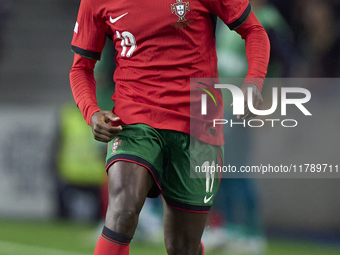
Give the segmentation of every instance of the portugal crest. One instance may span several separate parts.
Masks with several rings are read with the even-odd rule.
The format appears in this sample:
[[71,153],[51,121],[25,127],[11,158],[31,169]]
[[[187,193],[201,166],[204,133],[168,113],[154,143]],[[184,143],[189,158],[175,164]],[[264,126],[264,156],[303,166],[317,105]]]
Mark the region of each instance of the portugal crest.
[[183,0],[176,0],[176,3],[172,4],[171,5],[171,9],[172,13],[176,12],[175,13],[178,17],[179,18],[177,22],[184,22],[186,21],[185,16],[188,10],[189,12],[190,10],[189,2],[183,2]]
[[115,154],[119,146],[120,146],[122,142],[123,141],[119,140],[119,138],[116,138],[112,145],[112,150],[111,154]]

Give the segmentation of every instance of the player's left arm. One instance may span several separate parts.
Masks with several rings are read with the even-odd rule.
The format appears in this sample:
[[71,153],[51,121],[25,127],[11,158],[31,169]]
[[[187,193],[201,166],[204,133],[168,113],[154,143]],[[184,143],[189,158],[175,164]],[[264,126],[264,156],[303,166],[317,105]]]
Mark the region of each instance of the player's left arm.
[[259,109],[263,101],[261,93],[268,66],[270,54],[270,44],[268,36],[265,30],[261,24],[258,20],[252,11],[249,16],[243,24],[234,30],[245,40],[246,48],[246,53],[248,65],[248,72],[244,84],[240,87],[245,97],[245,111],[244,115],[238,115],[237,118],[240,119],[245,119],[257,116],[250,112],[247,104],[247,100],[248,88],[252,86],[253,92],[253,105],[255,109]]
[[86,121],[91,127],[95,139],[102,142],[109,142],[122,130],[122,126],[111,126],[108,122],[114,121],[118,121],[120,118],[115,115],[112,111],[102,111],[98,106],[96,98],[96,84],[94,76],[94,68],[97,61],[98,60],[86,58],[75,53],[73,65],[70,71],[70,84],[75,101],[82,113]]

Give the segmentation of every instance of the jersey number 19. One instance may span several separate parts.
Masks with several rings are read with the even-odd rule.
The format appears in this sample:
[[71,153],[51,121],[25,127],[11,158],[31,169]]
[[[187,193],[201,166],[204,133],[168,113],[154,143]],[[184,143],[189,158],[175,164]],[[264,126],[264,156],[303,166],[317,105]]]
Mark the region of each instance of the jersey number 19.
[[[125,31],[121,33],[117,31],[116,30],[116,34],[117,38],[121,40],[122,51],[121,52],[121,56],[125,57],[131,57],[133,53],[137,47],[135,37],[130,32],[126,31]],[[129,49],[127,48],[130,47]]]

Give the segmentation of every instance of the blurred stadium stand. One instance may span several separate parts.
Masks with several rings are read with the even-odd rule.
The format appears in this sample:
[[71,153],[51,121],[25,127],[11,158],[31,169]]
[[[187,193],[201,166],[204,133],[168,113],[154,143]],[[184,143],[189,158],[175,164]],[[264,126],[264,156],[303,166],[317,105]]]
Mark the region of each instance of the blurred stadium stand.
[[57,106],[66,101],[72,98],[69,86],[68,74],[72,63],[73,56],[70,50],[70,44],[77,12],[79,1],[37,0],[28,1],[22,0],[11,1],[9,19],[3,35],[4,45],[0,68],[0,103],[3,104],[53,106]]

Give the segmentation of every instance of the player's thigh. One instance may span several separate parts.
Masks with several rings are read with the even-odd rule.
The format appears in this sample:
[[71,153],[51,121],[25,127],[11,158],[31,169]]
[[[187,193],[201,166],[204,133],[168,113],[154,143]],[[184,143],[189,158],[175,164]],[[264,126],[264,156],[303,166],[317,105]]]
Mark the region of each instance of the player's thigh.
[[194,255],[198,254],[200,241],[202,236],[207,219],[208,213],[195,213],[177,209],[168,205],[164,200],[163,202],[164,228],[164,233],[165,243],[168,254],[177,254]]
[[154,182],[148,170],[144,167],[135,163],[128,162],[124,161],[117,161],[109,168],[108,173],[109,202],[113,204],[119,208],[130,208],[132,209],[136,208],[140,209],[143,204],[146,197]]
[[134,163],[123,161],[118,161],[112,164],[108,170],[108,179],[109,201],[105,222],[105,226],[116,232],[125,234],[129,236],[133,236],[138,220],[138,216],[142,208],[148,193],[153,185],[154,181],[146,168],[140,165]]

